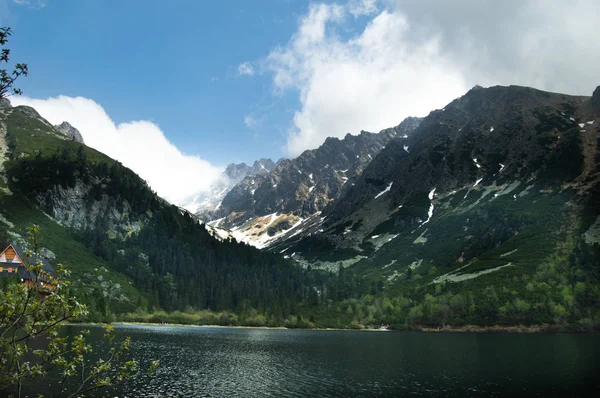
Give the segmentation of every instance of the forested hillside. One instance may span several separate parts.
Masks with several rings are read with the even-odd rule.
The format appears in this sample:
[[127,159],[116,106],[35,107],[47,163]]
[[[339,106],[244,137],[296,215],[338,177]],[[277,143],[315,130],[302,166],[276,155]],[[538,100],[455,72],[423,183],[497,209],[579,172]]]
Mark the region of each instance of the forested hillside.
[[5,182],[0,200],[4,241],[13,240],[24,242],[22,235],[27,224],[38,223],[42,226],[43,244],[56,253],[57,260],[71,264],[74,278],[79,282],[74,287],[90,305],[93,313],[100,317],[110,313],[154,308],[170,311],[189,308],[239,312],[258,308],[261,313],[274,314],[283,319],[297,312],[297,305],[317,303],[317,288],[335,291],[331,275],[325,273],[307,272],[292,265],[282,258],[230,240],[220,241],[212,237],[195,217],[161,199],[134,173],[119,163],[79,142],[63,138],[31,108],[16,107],[3,110],[0,115],[5,140],[3,177]]

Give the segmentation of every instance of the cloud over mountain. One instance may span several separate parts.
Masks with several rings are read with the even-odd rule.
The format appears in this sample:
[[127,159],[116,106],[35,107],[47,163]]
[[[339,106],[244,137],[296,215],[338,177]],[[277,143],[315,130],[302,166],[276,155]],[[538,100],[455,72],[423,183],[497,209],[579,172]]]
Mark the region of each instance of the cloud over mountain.
[[[263,69],[271,73],[275,88],[280,91],[293,89],[299,92],[300,106],[293,118],[294,128],[288,135],[286,150],[291,155],[297,155],[306,149],[318,147],[327,136],[343,137],[346,133],[356,134],[362,129],[376,131],[396,124],[409,115],[423,116],[433,109],[441,107],[476,84],[487,86],[516,84],[575,94],[588,92],[599,82],[596,67],[600,61],[600,42],[594,38],[595,20],[600,13],[600,3],[593,0],[549,4],[540,0],[510,0],[501,2],[470,0],[388,1],[352,0],[346,4],[314,3],[299,20],[298,28],[287,43],[272,50],[262,62]],[[364,26],[357,31],[350,29],[355,18],[363,18]]]
[[34,107],[41,115],[54,125],[67,121],[80,131],[87,145],[98,150],[119,161],[145,179],[159,195],[175,204],[180,204],[187,198],[199,192],[208,190],[211,184],[219,177],[222,170],[197,156],[187,155],[183,153],[165,137],[158,125],[148,121],[133,121],[117,124],[113,122],[102,106],[88,98],[60,96],[46,99],[37,99],[16,96],[11,98],[13,105],[26,105]]

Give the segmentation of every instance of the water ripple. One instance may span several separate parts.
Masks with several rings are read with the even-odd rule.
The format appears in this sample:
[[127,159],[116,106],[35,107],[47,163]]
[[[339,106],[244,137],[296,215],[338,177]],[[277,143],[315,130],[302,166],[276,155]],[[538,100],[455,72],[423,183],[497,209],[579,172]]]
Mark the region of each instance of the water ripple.
[[[586,396],[583,392],[600,391],[600,384],[596,376],[599,370],[600,344],[598,337],[586,335],[549,335],[372,333],[341,331],[312,331],[195,327],[145,327],[128,325],[116,327],[118,335],[132,337],[131,353],[146,367],[152,359],[160,359],[161,365],[154,378],[141,372],[124,386],[98,392],[96,396],[109,397],[328,397],[352,396],[373,397],[398,396],[453,396],[457,397],[515,395],[536,391],[548,395]],[[101,338],[101,329],[93,328],[90,338]]]

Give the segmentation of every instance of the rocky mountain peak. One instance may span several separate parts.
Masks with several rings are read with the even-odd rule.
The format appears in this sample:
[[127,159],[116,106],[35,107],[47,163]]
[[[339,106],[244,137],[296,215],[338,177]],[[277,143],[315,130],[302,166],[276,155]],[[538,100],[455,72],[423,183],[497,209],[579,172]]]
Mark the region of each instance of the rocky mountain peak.
[[228,165],[224,173],[226,177],[233,181],[234,181],[234,185],[240,181],[247,176],[265,175],[274,170],[276,165],[271,159],[267,158],[261,158],[253,163],[252,168],[243,162],[238,164],[233,163]]
[[252,169],[248,165],[243,162],[238,164],[232,163],[227,166],[224,174],[230,179],[236,180],[244,177]]
[[252,167],[251,173],[248,174],[250,175],[263,175],[267,174],[272,171],[276,168],[276,164],[269,158],[262,158],[256,161],[255,161]]
[[[339,138],[335,137],[327,137],[325,140],[323,145],[331,145],[335,143],[337,143],[341,141]],[[352,136],[349,132],[345,137],[344,139],[351,139],[352,137]],[[361,133],[363,133],[362,130]]]
[[54,126],[55,130],[59,133],[63,135],[72,140],[82,143],[84,142],[83,138],[80,132],[74,127],[70,124],[68,122],[64,121],[59,125]]
[[14,110],[18,111],[26,116],[39,119],[43,119],[40,115],[33,107],[21,105],[14,108]]
[[409,131],[411,132],[419,126],[423,119],[422,117],[413,117],[411,116],[406,118],[397,126],[393,129],[399,134],[404,134]]
[[592,97],[592,107],[596,110],[600,111],[600,86],[598,86],[594,91]]
[[276,165],[271,159],[263,158],[254,162],[252,168],[243,162],[238,164],[233,163],[228,165],[218,181],[210,187],[209,191],[200,193],[190,198],[183,207],[190,210],[203,220],[208,220],[212,219],[211,214],[220,208],[222,200],[232,188],[246,177],[265,176],[275,169]]

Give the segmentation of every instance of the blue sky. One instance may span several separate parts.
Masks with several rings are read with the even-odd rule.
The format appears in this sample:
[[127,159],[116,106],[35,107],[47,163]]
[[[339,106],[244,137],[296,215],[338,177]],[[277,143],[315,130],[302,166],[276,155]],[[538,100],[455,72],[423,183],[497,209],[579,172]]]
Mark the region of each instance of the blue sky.
[[0,0],[0,26],[12,26],[14,34],[9,43],[14,61],[29,63],[31,75],[18,81],[25,95],[11,98],[13,103],[33,106],[52,123],[68,121],[80,130],[87,144],[117,159],[147,180],[160,195],[178,204],[185,204],[198,192],[208,190],[229,162],[251,162],[262,157],[295,157],[305,150],[318,147],[328,136],[341,137],[364,130],[376,132],[398,124],[407,116],[425,116],[432,110],[441,108],[476,84],[484,86],[516,84],[571,94],[589,95],[600,82],[600,41],[596,39],[599,1],[549,2],[542,0],[367,0],[231,0],[215,1],[171,0]]
[[[173,143],[189,153],[197,153],[213,163],[219,164],[243,160],[248,162],[261,156],[280,157],[293,111],[298,105],[297,97],[290,95],[272,95],[273,87],[268,76],[254,76],[250,79],[238,75],[238,65],[249,59],[257,59],[279,44],[284,44],[296,29],[298,13],[304,12],[308,3],[301,1],[232,1],[220,2],[179,0],[165,1],[130,0],[116,1],[49,0],[43,8],[10,4],[10,17],[4,19],[15,31],[10,43],[14,59],[29,63],[31,76],[18,82],[27,96],[41,98],[61,95],[90,97],[102,105],[115,122],[143,119],[157,123]],[[262,123],[251,130],[244,123],[244,117],[253,113]]]

